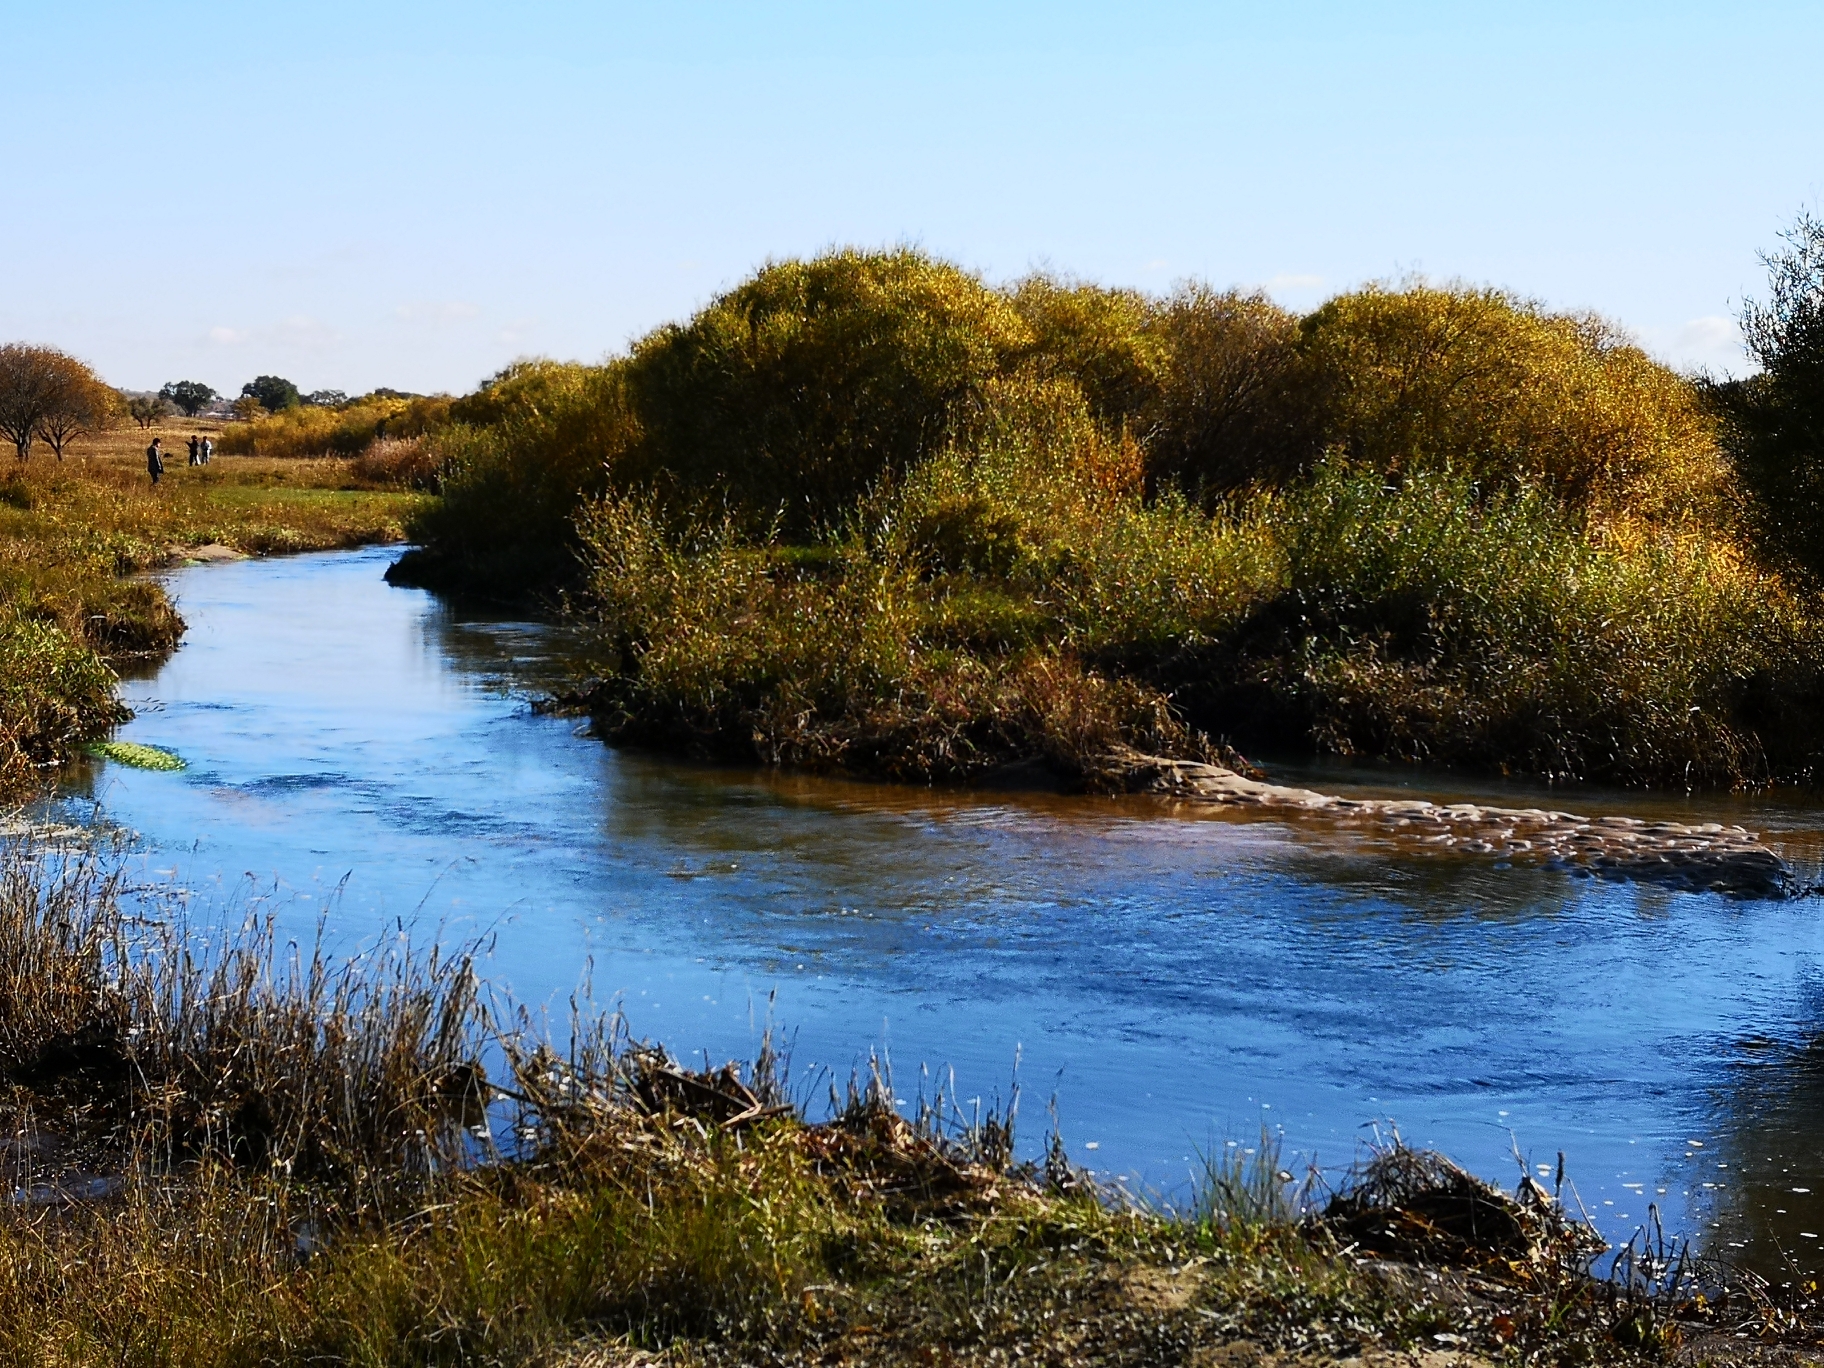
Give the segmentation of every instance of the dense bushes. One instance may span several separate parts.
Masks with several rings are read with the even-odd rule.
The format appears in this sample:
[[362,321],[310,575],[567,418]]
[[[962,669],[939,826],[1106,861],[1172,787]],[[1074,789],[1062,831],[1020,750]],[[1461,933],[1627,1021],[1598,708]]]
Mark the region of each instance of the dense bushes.
[[1724,473],[1713,430],[1693,384],[1646,357],[1600,318],[1548,315],[1498,292],[1417,287],[1396,292],[1372,287],[1332,300],[1300,324],[1305,397],[1320,410],[1322,444],[1338,449],[1354,466],[1395,477],[1446,466],[1493,483],[1534,483],[1574,503],[1619,506],[1660,514],[1683,510],[1717,491]]
[[223,430],[217,449],[223,455],[253,455],[290,458],[332,456],[355,457],[377,439],[417,437],[447,422],[451,401],[440,396],[407,399],[369,395],[336,407],[295,405],[245,423],[233,423]]
[[618,735],[725,754],[921,777],[966,776],[1007,760],[1038,757],[1094,783],[1098,756],[1121,744],[1200,752],[1215,738],[1633,780],[1730,782],[1813,766],[1816,630],[1808,605],[1742,547],[1735,530],[1735,496],[1704,395],[1594,318],[1551,314],[1496,290],[1365,287],[1298,319],[1259,296],[1187,286],[1164,299],[1039,276],[1000,291],[953,267],[904,251],[780,263],[601,367],[522,363],[452,408],[453,425],[432,437],[446,497],[417,527],[426,547],[402,574],[496,592],[565,588],[598,631],[606,680],[592,696]]
[[1473,764],[1564,776],[1659,782],[1723,783],[1810,767],[1821,740],[1815,720],[1801,723],[1794,708],[1770,729],[1769,700],[1819,697],[1818,651],[1824,637],[1779,580],[1750,566],[1729,540],[1695,525],[1593,517],[1532,488],[1485,495],[1464,476],[1424,473],[1395,488],[1371,476],[1326,466],[1310,480],[1256,504],[1242,519],[1244,534],[1264,538],[1283,558],[1277,579],[1237,626],[1192,668],[1172,667],[1183,707],[1251,733],[1312,742],[1334,753]]

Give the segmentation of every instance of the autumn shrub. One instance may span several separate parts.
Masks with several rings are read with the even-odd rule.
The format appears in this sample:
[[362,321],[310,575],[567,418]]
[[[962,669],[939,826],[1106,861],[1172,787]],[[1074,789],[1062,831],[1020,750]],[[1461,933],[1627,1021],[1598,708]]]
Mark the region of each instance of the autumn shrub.
[[884,253],[836,251],[811,260],[776,262],[708,305],[686,324],[663,327],[636,344],[629,362],[629,389],[642,434],[616,463],[615,479],[624,487],[649,487],[686,502],[708,500],[763,528],[777,516],[786,535],[800,538],[843,518],[863,492],[943,448],[990,382],[1030,343],[1029,330],[1008,299],[970,273],[910,249]]
[[1699,523],[1593,517],[1531,487],[1485,491],[1465,475],[1428,471],[1395,486],[1339,463],[1321,468],[1310,481],[1230,511],[1238,536],[1271,542],[1282,559],[1276,591],[1260,596],[1220,644],[1163,664],[1193,717],[1211,710],[1252,735],[1276,734],[1323,751],[1633,782],[1722,784],[1811,770],[1819,752],[1820,648],[1824,626],[1779,578],[1753,565],[1734,541]]
[[95,649],[54,622],[34,617],[9,604],[0,607],[0,790],[16,793],[40,770],[67,758],[79,743],[99,737],[127,715],[112,695],[117,678]]
[[436,452],[423,436],[401,438],[376,438],[355,460],[351,469],[356,478],[377,484],[436,493],[441,489],[440,463]]
[[1118,430],[1123,424],[1133,424],[1154,407],[1174,358],[1158,326],[1159,302],[1136,290],[1108,288],[1038,273],[1018,281],[1010,293],[1011,302],[1033,335],[1028,355],[1036,372],[1047,377],[1068,377],[1081,391],[1090,410],[1100,421]]
[[215,447],[219,454],[289,458],[337,456],[356,457],[378,439],[419,437],[447,423],[452,401],[442,396],[411,398],[365,396],[339,406],[297,405],[244,422],[227,425]]
[[1660,517],[1696,508],[1719,494],[1726,477],[1714,429],[1693,383],[1654,361],[1607,322],[1593,315],[1552,314],[1498,290],[1416,285],[1397,290],[1373,287],[1337,297],[1300,322],[1300,344],[1307,372],[1299,387],[1322,413],[1321,442],[1364,470],[1396,478],[1408,472],[1448,467],[1490,483],[1538,486],[1577,506],[1597,505]]
[[1078,779],[1093,774],[1095,748],[1154,745],[1207,754],[1218,740],[1646,781],[1731,782],[1813,768],[1812,605],[1742,548],[1731,481],[1703,395],[1597,318],[1553,313],[1498,291],[1413,284],[1348,292],[1300,319],[1261,296],[1186,284],[1163,298],[1038,275],[1000,291],[947,264],[904,250],[780,262],[599,367],[524,361],[451,407],[452,424],[428,438],[446,495],[414,524],[423,545],[395,573],[424,582],[502,592],[569,592],[601,640],[607,681],[595,695],[617,736],[715,753],[925,778],[969,776],[1011,758],[1038,756]]

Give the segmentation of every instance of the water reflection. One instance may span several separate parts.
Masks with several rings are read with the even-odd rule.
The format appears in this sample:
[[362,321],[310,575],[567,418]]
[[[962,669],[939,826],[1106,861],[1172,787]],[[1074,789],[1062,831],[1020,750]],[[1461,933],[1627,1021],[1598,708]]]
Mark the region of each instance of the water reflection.
[[[1673,1226],[1763,1235],[1753,1221],[1823,1220],[1772,1196],[1824,1167],[1807,1135],[1814,1095],[1798,1067],[1823,939],[1812,904],[1750,904],[1413,850],[1372,831],[1125,799],[946,793],[684,765],[603,748],[570,719],[534,715],[527,696],[560,673],[569,643],[545,628],[447,608],[381,581],[384,551],[186,569],[172,578],[192,631],[176,657],[126,690],[139,715],[125,735],[178,749],[191,768],[175,776],[96,766],[72,778],[65,804],[137,830],[142,867],[223,905],[267,885],[304,928],[339,885],[331,930],[357,941],[414,914],[453,933],[498,930],[491,975],[527,1001],[560,1003],[588,976],[600,1000],[623,999],[637,1029],[688,1051],[746,1054],[768,1009],[797,1033],[797,1064],[841,1073],[882,1045],[906,1080],[923,1064],[955,1066],[965,1097],[1002,1087],[1019,1056],[1030,1141],[1054,1092],[1072,1155],[1167,1190],[1183,1182],[1199,1145],[1283,1125],[1292,1150],[1347,1162],[1369,1121],[1394,1117],[1406,1134],[1510,1182],[1516,1142],[1529,1163],[1566,1151],[1577,1188],[1606,1233],[1625,1236],[1660,1198]],[[1549,804],[1586,811],[1675,810],[1679,817],[1781,825],[1799,847],[1818,822],[1802,805],[1554,792]],[[1687,1139],[1752,1172],[1766,1201],[1730,1206],[1746,1189],[1685,1182]],[[1327,779],[1381,792],[1417,782],[1415,775],[1330,774]],[[1436,778],[1465,796],[1531,805],[1541,798]],[[1765,1069],[1741,1040],[1770,1039]]]
[[1748,1032],[1714,1046],[1723,1079],[1716,1091],[1714,1129],[1707,1143],[1697,1136],[1669,1161],[1663,1183],[1671,1195],[1688,1195],[1716,1250],[1777,1282],[1817,1279],[1824,1270],[1824,974],[1801,985],[1802,1009],[1795,1024],[1770,1023],[1771,1031]]

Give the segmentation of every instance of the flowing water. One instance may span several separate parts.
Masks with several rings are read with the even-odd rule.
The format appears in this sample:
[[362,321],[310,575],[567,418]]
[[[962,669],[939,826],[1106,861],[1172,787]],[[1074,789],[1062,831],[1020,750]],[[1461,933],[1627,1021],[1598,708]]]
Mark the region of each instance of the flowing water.
[[[456,610],[380,578],[394,552],[377,550],[188,568],[168,576],[190,632],[168,663],[123,688],[137,715],[120,736],[177,750],[188,770],[162,774],[95,762],[69,777],[61,809],[126,833],[143,877],[222,910],[262,898],[301,936],[323,915],[338,942],[370,942],[409,923],[446,936],[490,935],[489,979],[563,1024],[578,989],[624,1006],[633,1029],[689,1056],[750,1057],[769,1015],[792,1041],[795,1078],[844,1081],[876,1051],[888,1057],[901,1098],[953,1072],[959,1098],[1006,1099],[1017,1067],[1024,1146],[1038,1146],[1054,1113],[1074,1161],[1153,1195],[1184,1195],[1201,1155],[1281,1134],[1290,1163],[1347,1164],[1378,1122],[1511,1185],[1519,1162],[1554,1168],[1561,1149],[1579,1196],[1606,1236],[1624,1241],[1657,1202],[1668,1224],[1778,1276],[1824,1266],[1824,934],[1819,901],[1743,902],[1399,849],[1343,828],[1123,799],[931,791],[713,769],[607,749],[571,720],[535,714],[528,701],[559,669],[565,642],[553,629]],[[1294,781],[1749,824],[1815,866],[1824,812],[1782,803],[1541,791],[1421,777],[1285,771]]]

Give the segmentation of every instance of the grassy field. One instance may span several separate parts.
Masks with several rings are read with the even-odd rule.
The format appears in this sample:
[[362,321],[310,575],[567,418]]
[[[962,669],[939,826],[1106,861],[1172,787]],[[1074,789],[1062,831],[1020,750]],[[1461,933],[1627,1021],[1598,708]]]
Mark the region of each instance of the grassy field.
[[[61,463],[43,452],[0,470],[0,789],[17,796],[82,742],[101,736],[120,719],[110,661],[171,649],[183,626],[160,588],[138,573],[181,561],[193,547],[211,545],[254,556],[399,540],[423,496],[362,479],[347,459],[287,460],[219,456],[206,468],[187,468],[182,448],[190,433],[217,431],[217,425],[166,421],[147,433],[129,426],[76,446]],[[145,470],[144,449],[155,433],[170,447],[162,483],[154,489]]]
[[238,1368],[242,1365],[929,1364],[1155,1364],[1332,1363],[1364,1352],[1452,1349],[1448,1363],[1658,1364],[1680,1350],[1718,1364],[1818,1333],[1802,1290],[1785,1300],[1724,1270],[1642,1264],[1608,1282],[1585,1275],[1593,1238],[1531,1179],[1509,1196],[1432,1155],[1389,1146],[1324,1181],[1283,1171],[1270,1136],[1221,1151],[1182,1210],[1140,1206],[1051,1158],[1021,1163],[1009,1116],[967,1117],[941,1095],[902,1109],[888,1081],[866,1074],[813,1120],[768,1051],[751,1065],[692,1070],[608,1021],[581,1019],[560,1051],[488,996],[465,955],[421,955],[398,943],[354,960],[280,949],[268,925],[191,926],[182,915],[123,917],[105,870],[43,861],[18,846],[0,850],[0,1057],[12,1202],[0,1210],[0,1359],[23,1368]]

